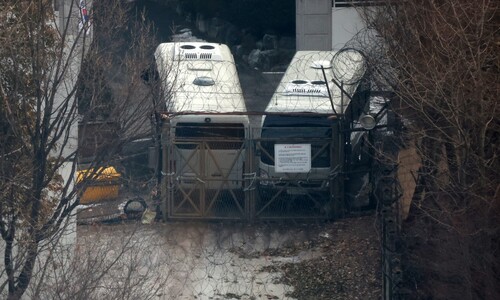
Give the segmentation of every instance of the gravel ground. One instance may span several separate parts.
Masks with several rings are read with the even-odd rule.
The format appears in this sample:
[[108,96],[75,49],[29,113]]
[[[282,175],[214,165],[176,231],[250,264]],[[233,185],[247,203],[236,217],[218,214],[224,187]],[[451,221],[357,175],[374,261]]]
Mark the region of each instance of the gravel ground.
[[285,256],[294,255],[300,251],[308,250],[321,254],[314,258],[297,263],[285,263],[264,268],[265,272],[279,272],[283,274],[280,282],[294,287],[294,291],[289,294],[290,297],[298,299],[381,299],[380,249],[379,239],[376,231],[375,220],[372,216],[340,220],[318,227],[318,236],[305,242],[263,253],[272,256]]

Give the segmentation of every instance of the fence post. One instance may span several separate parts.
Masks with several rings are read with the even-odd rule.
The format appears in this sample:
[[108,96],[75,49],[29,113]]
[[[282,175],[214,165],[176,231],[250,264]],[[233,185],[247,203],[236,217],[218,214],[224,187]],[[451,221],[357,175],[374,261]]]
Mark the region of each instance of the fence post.
[[171,202],[172,194],[172,190],[171,181],[172,177],[170,173],[173,171],[169,167],[170,160],[169,153],[171,145],[170,144],[170,130],[171,126],[169,120],[165,120],[163,124],[163,128],[161,136],[161,144],[162,162],[162,166],[160,171],[161,175],[161,211],[163,216],[163,220],[167,221],[169,213],[169,206]]
[[344,209],[344,189],[343,185],[344,177],[343,173],[344,155],[344,147],[342,130],[341,125],[341,120],[337,119],[332,123],[332,130],[330,154],[330,200],[333,205],[333,218],[339,218]]
[[245,166],[243,172],[243,177],[245,201],[245,212],[247,220],[251,221],[255,218],[256,192],[256,187],[255,176],[249,180],[249,176],[253,176],[250,174],[256,174],[253,172],[257,172],[255,165],[255,142],[252,127],[249,127],[247,136],[245,142]]

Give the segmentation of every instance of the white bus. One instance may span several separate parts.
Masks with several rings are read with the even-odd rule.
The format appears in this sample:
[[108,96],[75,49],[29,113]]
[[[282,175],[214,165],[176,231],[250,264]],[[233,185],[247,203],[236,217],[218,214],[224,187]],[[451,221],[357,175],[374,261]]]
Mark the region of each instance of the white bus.
[[[266,109],[262,120],[261,141],[261,152],[259,164],[260,179],[260,190],[268,194],[297,195],[313,194],[328,195],[330,172],[336,168],[331,165],[330,143],[332,139],[332,123],[345,118],[357,119],[362,109],[352,104],[350,99],[357,99],[365,69],[364,58],[357,51],[298,51],[292,60]],[[342,87],[345,93],[334,83],[333,79]]]
[[166,105],[165,109],[170,116],[170,130],[169,135],[173,146],[170,150],[168,165],[178,183],[184,187],[202,187],[206,189],[237,189],[242,187],[242,181],[244,162],[244,141],[248,133],[248,120],[245,103],[233,57],[228,47],[222,44],[201,42],[160,43],[155,53],[156,66],[161,84],[161,91]]

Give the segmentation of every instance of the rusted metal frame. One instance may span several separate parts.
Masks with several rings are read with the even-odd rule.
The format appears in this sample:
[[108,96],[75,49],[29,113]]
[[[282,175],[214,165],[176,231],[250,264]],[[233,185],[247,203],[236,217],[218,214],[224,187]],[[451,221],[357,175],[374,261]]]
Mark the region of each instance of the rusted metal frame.
[[[179,205],[175,206],[172,198],[172,213],[178,210],[187,200],[198,213],[200,216],[203,214],[200,207],[196,205],[191,197],[192,192],[196,189],[195,187],[191,188],[188,193],[182,187],[182,185],[177,182],[176,184],[178,189],[182,194],[183,198]],[[192,149],[192,153],[186,159],[182,153],[182,152],[175,146],[182,143],[174,142],[173,146],[176,153],[181,158],[183,162],[186,162],[187,166],[200,178],[200,174],[197,173],[196,170],[190,163],[195,156],[197,152],[200,152],[200,145],[198,142],[196,148]],[[200,200],[201,202],[201,195]],[[194,143],[189,143],[192,144]]]
[[245,211],[244,207],[240,207],[242,206],[238,203],[237,198],[237,196],[235,195],[233,190],[231,189],[229,190],[232,196],[233,200],[242,214],[245,215]]
[[192,149],[192,152],[187,158],[185,157],[184,156],[179,148],[175,147],[176,145],[185,144],[183,143],[174,142],[174,148],[177,154],[179,155],[183,162],[186,162],[189,168],[197,175],[202,175],[196,172],[196,168],[191,165],[190,163],[197,152],[201,151],[201,147],[199,142],[191,142],[188,144],[193,144],[193,143],[197,144],[197,147],[194,149]]
[[[305,195],[309,196],[316,204],[318,204],[311,195],[309,191],[305,188],[302,185],[301,187],[298,179],[294,178],[293,179],[292,173],[284,173],[285,175],[285,180],[280,179],[278,182],[285,182],[285,185],[281,186],[275,187],[276,192],[266,204],[257,212],[256,216],[260,214],[270,205],[279,198],[280,195],[285,194],[286,194],[286,189],[291,187],[292,188],[298,187],[305,191]],[[297,182],[297,186],[291,186],[290,184],[295,183],[293,182]],[[299,175],[295,175],[296,178]],[[279,217],[282,218],[287,218],[285,217]]]
[[170,217],[172,206],[171,208],[171,204],[173,197],[173,188],[174,184],[172,180],[172,172],[169,159],[169,153],[171,153],[172,146],[170,134],[170,130],[171,126],[169,121],[167,119],[164,124],[164,127],[162,132],[161,143],[163,149],[162,154],[163,155],[162,162],[162,170],[167,170],[169,173],[162,173],[162,178],[161,193],[165,196],[160,198],[162,198],[161,208],[163,216],[163,220],[166,221],[168,217]]
[[319,154],[323,152],[330,144],[330,142],[326,142],[328,143],[325,143],[313,157],[311,157],[311,163],[313,162],[315,158],[317,158]]
[[[279,198],[280,195],[285,194],[286,194],[286,189],[289,187],[294,187],[289,185],[293,182],[294,182],[294,178],[291,178],[290,173],[283,173],[286,175],[284,176],[286,180],[284,182],[286,182],[284,186],[275,187],[276,192],[268,202],[257,212],[256,216],[263,212],[266,208]],[[283,182],[281,178],[278,182]],[[272,181],[277,181],[275,180],[269,180]]]
[[[237,198],[232,189],[228,189],[228,190],[232,197],[234,202],[244,217],[245,213],[245,209],[241,207],[242,206],[238,203]],[[209,203],[209,207],[207,208],[207,212],[211,209],[213,205],[216,201],[219,194],[220,194],[220,190],[221,189],[217,190],[216,195],[211,199]]]
[[[223,175],[221,181],[220,179],[221,183],[220,185],[216,191],[216,193],[213,198],[209,201],[209,205],[207,208],[207,212],[210,210],[224,186],[228,184],[228,179],[229,175],[233,169],[241,155],[244,149],[244,143],[242,143],[242,144],[235,157],[235,158],[232,163],[229,170],[225,176],[217,161],[217,160],[214,156],[211,149],[210,149],[207,144],[207,151],[209,155],[213,160],[216,166],[218,171]],[[244,214],[244,210],[239,204],[237,201],[237,197],[231,189],[228,189],[230,192],[233,198],[233,200],[236,204],[241,212]]]
[[257,195],[256,188],[250,188],[252,181],[247,188],[246,184],[245,171],[247,175],[253,173],[256,175],[259,167],[255,165],[255,150],[256,148],[255,141],[253,138],[253,132],[250,126],[247,128],[248,132],[247,137],[245,140],[245,157],[243,178],[244,189],[243,187],[244,195],[244,202],[245,216],[249,221],[253,221],[255,214],[255,210]]
[[[221,176],[223,182],[219,188],[218,190],[220,190],[221,189],[223,185],[227,184],[227,177],[228,179],[230,173],[233,169],[244,148],[242,142],[242,147],[239,149],[237,154],[230,167],[229,171],[225,176]],[[222,174],[223,174],[223,172],[218,163],[216,158],[214,156],[211,149],[208,146],[207,148],[209,156],[213,159],[218,171]]]
[[[217,189],[215,194],[209,202],[208,205],[206,213],[207,212],[212,208],[212,207],[216,201],[221,191],[221,188]],[[232,189],[228,189],[232,197],[234,202],[237,206],[241,213],[244,215],[245,211],[244,210],[239,203],[238,204],[237,198]]]
[[[188,192],[185,191],[180,184],[177,184],[179,190],[182,194],[184,196],[183,199],[176,207],[174,206],[172,210],[174,212],[178,210],[187,200],[191,205],[198,213],[197,215],[201,216],[205,215],[211,208],[215,200],[220,193],[221,190],[224,185],[227,184],[227,180],[229,176],[229,172],[220,180],[223,181],[221,185],[217,191],[214,197],[210,202],[209,207],[205,209],[202,209],[202,203],[205,199],[204,193],[205,187],[202,186],[199,188],[200,192],[200,208],[195,204],[191,196],[192,192],[198,188],[194,187]],[[191,155],[186,158],[179,149],[176,149],[177,153],[181,158],[183,162],[186,162],[188,166],[197,176],[199,178],[203,177],[205,179],[201,171],[202,170],[198,171],[192,166],[191,162],[193,158],[198,152],[201,156],[201,152],[207,149],[207,151],[213,160],[219,172],[223,173],[220,167],[212,153],[212,151],[203,140],[201,148],[199,142],[197,147],[193,149]],[[237,198],[233,191],[229,190],[240,212],[244,214],[244,210],[241,206],[237,201]],[[240,148],[235,160],[233,162],[230,171],[233,169],[244,148]],[[200,169],[202,164],[204,160],[200,155]]]
[[280,195],[284,192],[287,185],[285,185],[276,192],[271,198],[258,212],[257,211],[255,215],[256,217],[259,215],[270,205],[277,199],[278,199]]
[[[271,199],[256,213],[256,217],[257,216],[264,212],[266,208],[279,198],[279,196],[285,193],[286,188],[291,187],[296,187],[289,184],[293,182],[293,180],[289,180],[287,184],[283,186],[276,189],[277,192],[273,195]],[[307,198],[317,206],[320,207],[321,205],[315,198],[308,189],[303,187],[299,185],[301,184],[297,182],[298,187],[299,187],[305,192],[302,196],[307,199]],[[274,217],[277,218],[288,218],[285,216],[281,216],[279,217]]]
[[309,197],[310,201],[311,199],[313,203],[319,207],[321,206],[319,202],[314,198],[308,190],[301,186],[300,185],[299,181],[297,184],[303,189],[305,189],[303,190],[307,192],[303,195]]
[[274,158],[273,156],[262,147],[260,143],[261,139],[260,139],[258,144],[257,142],[257,145],[258,149],[264,153],[268,157],[274,162],[272,163],[275,163]]
[[[300,182],[295,178],[299,176],[291,173],[283,173],[287,183],[283,186],[279,187],[276,187],[276,192],[274,195],[255,215],[256,216],[260,215],[263,211],[277,199],[279,198],[279,196],[285,192],[286,188],[294,187],[296,186],[290,186],[291,183],[296,182],[298,187],[306,193],[304,195],[311,199],[316,205],[321,206],[313,197],[308,189],[300,185]],[[320,149],[311,159],[312,162],[323,150],[330,145],[330,142],[326,142]],[[274,163],[274,158],[258,143],[259,149],[267,155]],[[265,140],[267,139],[259,139],[259,141]],[[276,139],[272,139],[272,141],[276,141]],[[268,179],[270,181],[274,181],[269,179]],[[327,179],[329,178],[324,178]],[[279,217],[282,218],[284,217]]]
[[199,194],[200,205],[200,209],[203,216],[207,215],[206,214],[205,204],[206,196],[206,188],[205,184],[206,180],[205,150],[207,146],[207,142],[201,141],[201,144],[199,158],[199,162],[198,164],[200,169],[200,173],[201,181],[203,184],[201,189],[199,189],[200,195]]
[[[271,199],[261,210],[256,213],[256,216],[261,213],[262,213],[263,210],[278,198],[280,194],[282,194],[289,185],[291,183],[289,183],[285,185],[276,189],[277,191]],[[263,152],[275,163],[274,157],[271,155],[258,143],[258,145],[259,149]],[[289,177],[289,173],[285,173],[285,177]],[[273,180],[267,179],[267,180],[271,181],[275,181]],[[280,180],[278,181],[281,181],[281,177]]]
[[332,202],[334,209],[334,217],[338,218],[343,210],[343,206],[342,202],[344,201],[343,190],[343,175],[341,174],[343,170],[343,147],[342,138],[339,133],[341,132],[340,123],[341,122],[337,122],[332,125],[332,139],[330,155],[330,169],[333,170],[339,168],[341,173],[337,175],[339,176],[330,177],[330,201]]
[[208,201],[208,207],[207,207],[205,212],[204,213],[205,216],[210,210],[215,202],[215,201],[219,195],[221,190],[221,188],[220,188],[216,190],[215,193],[214,197]]
[[192,197],[191,199],[191,195],[196,188],[193,188],[188,191],[190,192],[186,192],[182,187],[182,186],[177,183],[178,190],[182,193],[183,197],[181,201],[176,207],[174,205],[172,212],[176,211],[187,201],[191,204],[193,208],[197,211],[200,216],[203,215],[203,214],[199,207],[194,203]]

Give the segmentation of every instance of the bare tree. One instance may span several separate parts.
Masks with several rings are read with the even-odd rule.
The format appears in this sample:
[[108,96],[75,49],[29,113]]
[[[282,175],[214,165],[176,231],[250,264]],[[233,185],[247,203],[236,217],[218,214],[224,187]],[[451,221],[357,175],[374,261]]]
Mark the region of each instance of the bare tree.
[[26,292],[26,296],[33,299],[154,299],[165,292],[165,287],[172,282],[172,272],[171,267],[174,263],[173,258],[168,253],[169,247],[148,232],[145,232],[137,223],[130,226],[105,226],[93,225],[80,228],[78,241],[74,250],[75,255],[67,256],[55,251],[49,252],[50,258],[45,260],[43,267],[39,268]]
[[475,299],[496,299],[500,297],[499,262],[500,171],[498,140],[500,129],[498,96],[500,91],[499,53],[499,1],[431,0],[390,2],[362,10],[369,29],[374,29],[380,37],[378,41],[371,40],[367,47],[371,50],[370,59],[385,85],[391,86],[397,96],[396,109],[401,115],[407,128],[404,137],[414,143],[423,165],[419,171],[416,191],[409,220],[404,226],[406,247],[407,282],[416,297]]
[[[95,150],[88,165],[92,171],[85,174],[81,186],[102,171],[101,167],[110,163],[125,142],[149,134],[148,118],[155,108],[151,103],[149,92],[140,79],[141,72],[147,67],[152,46],[148,28],[136,20],[129,20],[123,1],[107,1],[92,7],[83,7],[86,1],[65,1],[65,14],[60,23],[51,0],[30,1],[18,0],[7,0],[0,4],[0,182],[0,231],[3,241],[0,247],[3,253],[3,268],[0,274],[0,295],[6,295],[10,299],[20,299],[28,288],[33,277],[47,266],[46,258],[52,258],[59,242],[74,234],[72,215],[78,203],[77,197],[82,190],[74,187],[74,175],[77,168],[76,129],[79,121],[83,131],[90,122],[101,121],[104,125],[110,122],[117,124],[114,134]],[[96,39],[90,38],[94,31]],[[78,110],[78,101],[83,108]],[[128,35],[125,43],[124,34]]]

